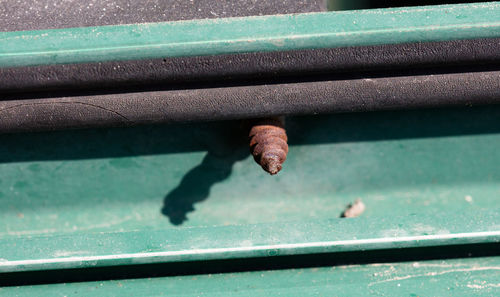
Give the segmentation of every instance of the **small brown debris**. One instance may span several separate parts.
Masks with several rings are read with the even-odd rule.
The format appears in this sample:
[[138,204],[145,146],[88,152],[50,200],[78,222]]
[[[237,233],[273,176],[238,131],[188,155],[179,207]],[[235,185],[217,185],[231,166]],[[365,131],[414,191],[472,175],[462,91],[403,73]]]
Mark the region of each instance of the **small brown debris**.
[[342,214],[341,217],[346,218],[351,218],[360,216],[365,210],[366,208],[365,204],[359,199],[360,198],[356,199],[354,203],[349,204]]
[[258,120],[253,124],[249,134],[250,140],[250,149],[255,161],[267,172],[273,175],[278,173],[282,169],[282,165],[286,159],[288,151],[287,136],[284,127],[284,121],[282,117],[276,117],[274,118],[269,118]]

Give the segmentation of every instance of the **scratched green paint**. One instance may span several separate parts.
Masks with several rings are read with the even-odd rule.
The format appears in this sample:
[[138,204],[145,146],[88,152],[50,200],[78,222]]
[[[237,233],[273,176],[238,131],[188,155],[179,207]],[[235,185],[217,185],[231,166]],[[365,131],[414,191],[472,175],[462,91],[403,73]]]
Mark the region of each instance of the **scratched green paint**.
[[495,37],[500,37],[500,2],[486,3],[351,11],[315,13],[187,21],[94,27],[31,31],[5,32],[0,33],[0,67],[92,62],[186,56],[227,54],[238,53],[370,45]]

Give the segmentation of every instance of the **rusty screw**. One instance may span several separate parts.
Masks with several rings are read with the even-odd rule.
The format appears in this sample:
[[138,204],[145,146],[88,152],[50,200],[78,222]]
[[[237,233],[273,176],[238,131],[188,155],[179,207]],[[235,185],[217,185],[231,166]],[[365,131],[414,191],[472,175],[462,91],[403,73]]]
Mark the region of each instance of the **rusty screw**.
[[277,174],[282,168],[282,165],[286,159],[288,151],[287,136],[284,127],[284,119],[281,117],[275,117],[273,118],[269,118],[256,120],[253,124],[249,134],[250,140],[250,149],[255,161],[267,172],[273,175]]

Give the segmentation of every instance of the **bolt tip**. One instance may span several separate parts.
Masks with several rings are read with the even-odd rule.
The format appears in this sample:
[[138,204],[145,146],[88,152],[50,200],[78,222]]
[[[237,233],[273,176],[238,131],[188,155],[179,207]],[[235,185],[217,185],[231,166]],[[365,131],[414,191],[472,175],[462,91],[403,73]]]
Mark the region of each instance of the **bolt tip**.
[[265,171],[272,175],[274,175],[278,173],[282,168],[282,166],[279,160],[280,159],[275,156],[267,156],[262,158],[262,166]]

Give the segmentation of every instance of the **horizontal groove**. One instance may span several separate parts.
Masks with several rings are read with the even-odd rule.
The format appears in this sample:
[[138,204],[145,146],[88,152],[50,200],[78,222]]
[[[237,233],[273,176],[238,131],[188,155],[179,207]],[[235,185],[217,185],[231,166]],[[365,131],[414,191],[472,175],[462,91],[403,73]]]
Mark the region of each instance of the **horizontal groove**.
[[397,249],[389,249],[319,254],[294,255],[288,256],[250,258],[242,259],[210,260],[182,262],[116,266],[112,267],[94,267],[82,269],[68,269],[4,273],[0,274],[0,286],[6,287],[61,283],[83,282],[161,277],[244,272],[326,267],[353,265],[391,263],[415,261],[438,260],[495,256],[500,256],[500,243],[484,243],[480,244],[450,245],[445,247],[428,247]]
[[272,256],[272,254],[289,250],[293,250],[293,253],[302,254],[307,254],[309,250],[317,250],[343,246],[347,251],[353,246],[355,247],[369,245],[383,245],[388,243],[398,245],[405,246],[415,241],[435,241],[452,240],[459,242],[465,239],[467,242],[482,241],[487,241],[491,238],[500,238],[500,231],[491,231],[487,232],[462,233],[450,234],[431,235],[411,236],[404,236],[396,238],[375,238],[332,241],[266,245],[260,246],[196,249],[177,251],[151,252],[109,255],[91,256],[82,256],[62,258],[9,261],[7,264],[11,267],[16,267],[34,266],[55,264],[87,262],[100,262],[124,259],[125,258],[140,262],[144,259],[147,261],[154,258],[164,258],[168,261],[171,258],[189,256],[196,258],[197,255],[208,256],[215,258],[223,258],[230,254],[236,257],[240,256],[245,257],[247,253],[259,253],[264,252]]

